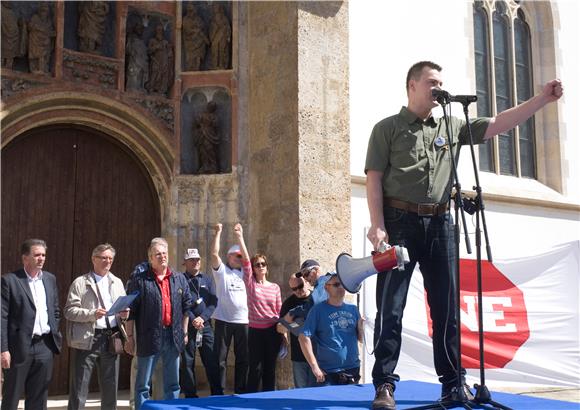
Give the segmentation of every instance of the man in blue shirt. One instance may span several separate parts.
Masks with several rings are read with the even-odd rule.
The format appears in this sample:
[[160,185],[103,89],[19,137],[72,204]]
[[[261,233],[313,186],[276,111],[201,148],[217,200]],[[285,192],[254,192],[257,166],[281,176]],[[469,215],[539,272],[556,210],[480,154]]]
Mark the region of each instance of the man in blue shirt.
[[[363,322],[356,306],[344,303],[345,290],[336,274],[331,274],[323,286],[328,294],[328,299],[315,305],[310,309],[299,340],[304,355],[320,385],[333,385],[357,383],[360,378],[360,363],[358,347],[358,342],[362,340],[362,330]],[[314,340],[317,352],[315,357],[312,345]]]
[[198,398],[197,393],[195,372],[196,348],[199,349],[200,356],[205,369],[210,390],[212,395],[222,395],[223,391],[220,383],[218,361],[216,352],[214,348],[214,333],[211,323],[211,317],[217,305],[217,298],[215,292],[215,286],[211,276],[200,271],[201,259],[197,248],[186,249],[184,257],[185,270],[184,275],[188,282],[192,297],[192,306],[188,330],[188,342],[182,354],[183,364],[180,377],[181,389],[186,398]]

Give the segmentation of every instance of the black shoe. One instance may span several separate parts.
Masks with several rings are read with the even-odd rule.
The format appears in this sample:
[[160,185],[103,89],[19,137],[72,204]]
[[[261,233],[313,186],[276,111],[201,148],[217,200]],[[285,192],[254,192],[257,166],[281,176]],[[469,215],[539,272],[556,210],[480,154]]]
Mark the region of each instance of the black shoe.
[[394,386],[389,383],[385,383],[377,387],[375,397],[372,403],[371,410],[395,410],[396,406],[394,396]]
[[[457,391],[457,386],[450,387],[452,388],[447,388],[443,387],[441,397],[439,401],[443,402],[448,401],[463,401]],[[473,401],[475,398],[473,394],[470,389],[470,386],[465,383],[463,383],[462,387],[465,398],[469,401]]]

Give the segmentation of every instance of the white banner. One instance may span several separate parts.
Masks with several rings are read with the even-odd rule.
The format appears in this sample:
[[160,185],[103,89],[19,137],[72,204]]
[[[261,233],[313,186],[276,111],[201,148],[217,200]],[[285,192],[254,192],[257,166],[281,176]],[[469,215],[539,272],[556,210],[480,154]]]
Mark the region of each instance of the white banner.
[[[560,245],[542,254],[517,259],[497,260],[492,264],[484,261],[482,265],[483,317],[486,386],[500,386],[580,386],[580,241]],[[434,371],[431,338],[429,334],[430,321],[425,300],[422,276],[417,268],[412,279],[403,321],[403,340],[402,351],[396,372],[404,380],[438,382]],[[461,259],[461,309],[463,366],[468,370],[468,384],[479,383],[478,308],[476,286],[476,261]],[[373,380],[371,375],[374,358],[370,355],[375,313],[375,278],[371,277],[364,282],[360,311],[368,319],[366,329],[366,345],[363,354],[363,366],[364,382],[368,383]]]

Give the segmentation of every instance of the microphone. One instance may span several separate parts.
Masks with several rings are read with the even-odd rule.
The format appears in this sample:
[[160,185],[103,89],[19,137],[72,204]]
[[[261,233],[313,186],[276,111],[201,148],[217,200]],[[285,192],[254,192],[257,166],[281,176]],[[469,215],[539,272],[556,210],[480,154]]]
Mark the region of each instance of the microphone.
[[444,90],[438,89],[432,89],[432,94],[433,98],[437,100],[440,104],[444,104],[450,102],[458,102],[464,104],[468,104],[477,101],[477,95],[457,95],[453,96],[448,92]]

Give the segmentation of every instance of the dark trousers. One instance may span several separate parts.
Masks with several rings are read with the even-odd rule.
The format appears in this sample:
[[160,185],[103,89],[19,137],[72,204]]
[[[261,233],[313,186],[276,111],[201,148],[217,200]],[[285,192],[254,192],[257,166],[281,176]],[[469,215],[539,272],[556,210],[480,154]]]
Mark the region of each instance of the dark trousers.
[[101,395],[101,409],[117,409],[117,393],[119,373],[119,355],[113,354],[108,352],[108,337],[106,333],[95,334],[92,345],[90,350],[71,349],[73,358],[71,373],[72,377],[69,392],[69,397],[68,410],[84,409],[87,398],[91,376],[96,365]]
[[453,314],[456,302],[455,292],[456,253],[451,215],[447,214],[435,217],[421,217],[416,214],[385,206],[384,211],[385,224],[391,245],[402,245],[407,247],[411,262],[406,265],[404,272],[396,271],[379,273],[377,278],[376,297],[377,309],[380,311],[385,296],[384,307],[375,320],[375,341],[378,345],[375,351],[375,362],[372,373],[374,386],[378,386],[386,382],[393,384],[400,379],[394,372],[401,349],[402,318],[412,273],[417,262],[423,276],[433,327],[433,349],[435,369],[444,388],[454,386],[456,382],[457,346],[457,323]]
[[360,366],[355,368],[349,369],[340,372],[332,373],[327,373],[325,376],[325,381],[321,383],[317,383],[316,386],[343,385],[351,384],[355,384],[359,382],[360,378]]
[[54,344],[49,340],[51,336],[47,335],[39,339],[31,341],[30,354],[24,362],[14,365],[14,358],[12,358],[11,368],[3,370],[4,378],[2,389],[2,399],[1,410],[17,410],[20,396],[25,395],[25,410],[43,410],[47,408],[48,390],[49,385],[52,378],[53,362],[53,352],[46,343]]
[[261,381],[262,391],[271,391],[275,390],[276,378],[275,374],[277,357],[280,349],[281,340],[281,336],[276,330],[276,325],[263,329],[249,328],[249,367],[247,392],[258,392]]
[[[220,375],[218,363],[217,353],[214,347],[214,333],[209,320],[202,330],[202,344],[199,348],[200,355],[205,371],[210,389],[212,395],[223,395],[223,391],[220,382]],[[193,398],[197,397],[197,391],[195,371],[196,353],[196,337],[198,331],[190,324],[188,334],[188,344],[186,345],[182,354],[182,365],[180,371],[180,378],[181,390],[184,394],[186,398]]]
[[234,343],[235,365],[234,392],[237,394],[245,393],[248,373],[248,324],[243,324],[231,323],[218,320],[215,320],[215,341],[217,349],[220,375],[220,382],[222,390],[225,391],[226,383],[227,355],[233,337]]

